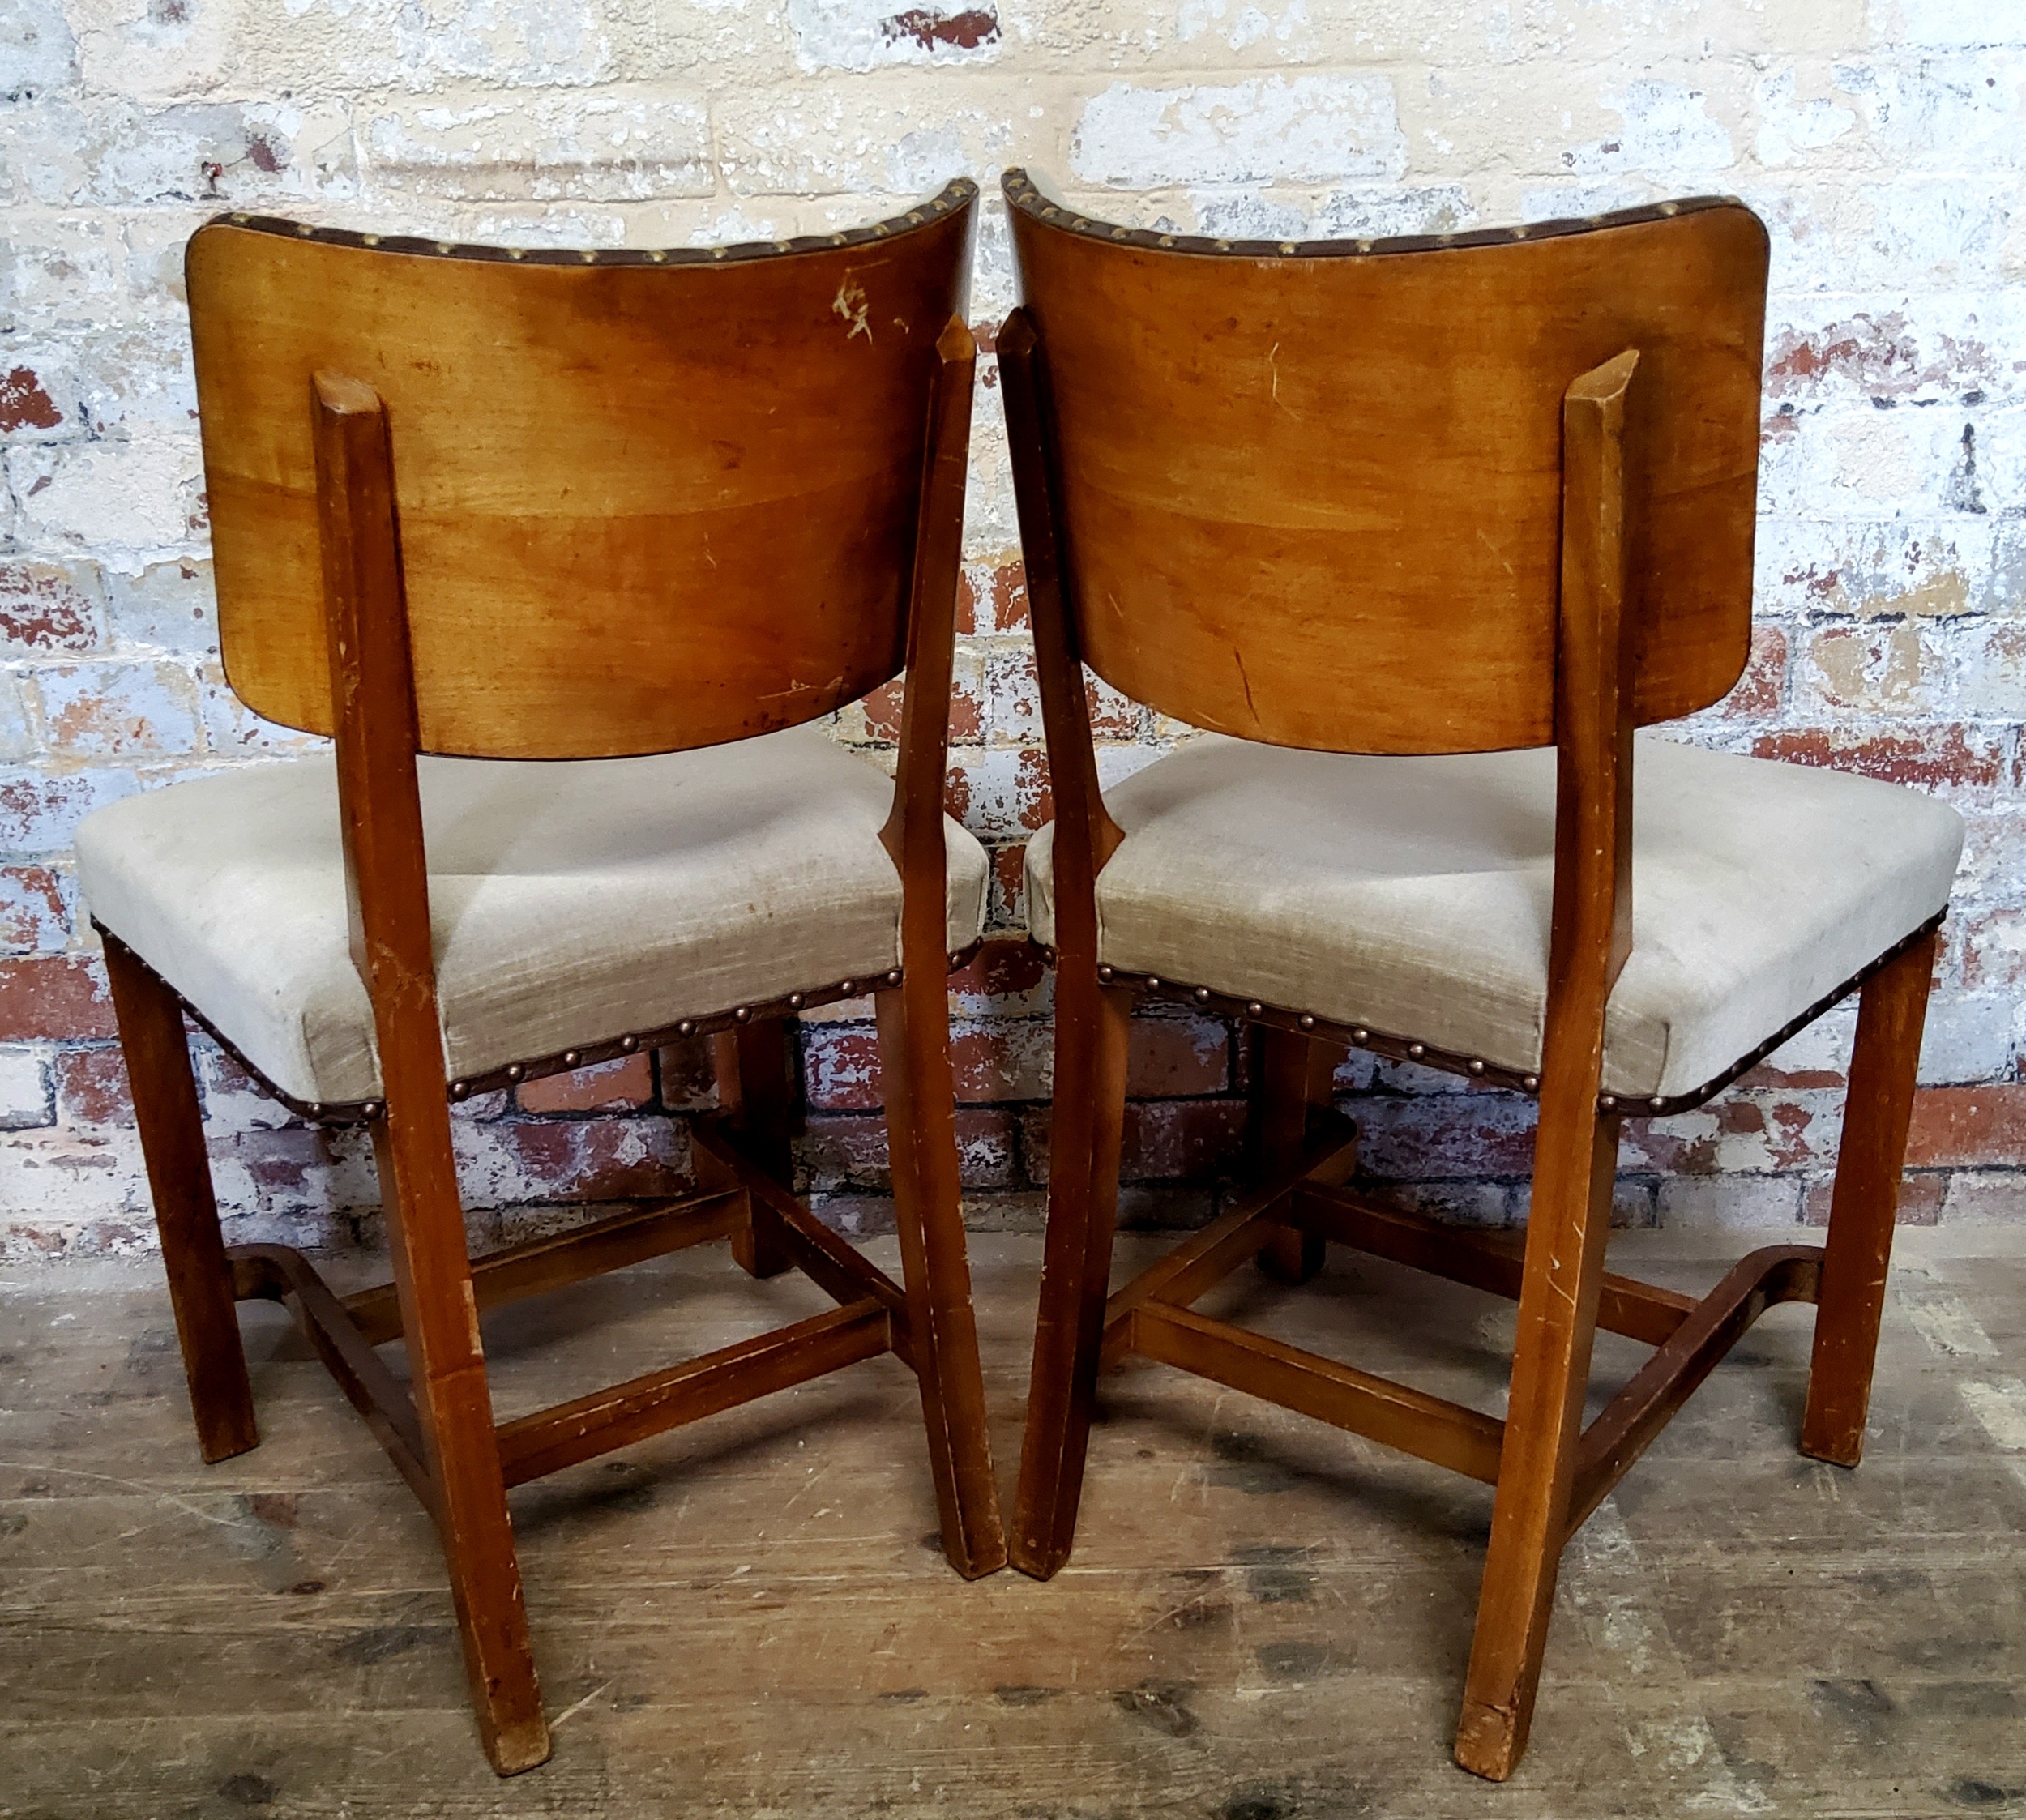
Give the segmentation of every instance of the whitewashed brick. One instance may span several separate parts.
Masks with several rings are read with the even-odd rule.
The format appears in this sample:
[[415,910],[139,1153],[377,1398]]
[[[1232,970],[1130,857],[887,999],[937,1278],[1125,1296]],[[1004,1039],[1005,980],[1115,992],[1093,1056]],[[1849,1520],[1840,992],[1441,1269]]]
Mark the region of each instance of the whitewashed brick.
[[1320,183],[1365,178],[1398,178],[1406,169],[1407,152],[1390,78],[1374,74],[1271,77],[1237,84],[1146,88],[1117,83],[1084,105],[1071,146],[1071,165],[1079,180],[1109,187],[1153,189],[1166,185],[1261,182],[1282,178]]
[[861,71],[891,65],[989,62],[998,53],[1002,39],[998,15],[993,0],[947,0],[911,7],[900,0],[787,0],[787,17],[793,34],[797,65],[807,72],[835,70]]
[[216,86],[227,67],[236,9],[222,0],[69,0],[68,10],[83,81],[90,89],[155,98],[199,94]]
[[367,180],[378,189],[396,194],[419,188],[452,201],[532,200],[611,203],[673,194],[707,195],[715,186],[706,110],[701,100],[671,94],[589,96],[570,92],[545,96],[460,96],[449,101],[405,102],[366,117],[362,130]]
[[10,1045],[0,1049],[0,1130],[15,1130],[45,1126],[54,1122],[54,1097],[45,1054],[26,1047]]
[[187,673],[173,664],[110,661],[41,666],[36,673],[45,736],[53,750],[72,757],[165,756],[194,753],[198,744],[194,686]]
[[203,527],[201,452],[193,425],[135,425],[126,440],[12,450],[7,458],[7,478],[30,534],[57,548],[92,551],[107,568],[137,573],[152,563],[183,553]]
[[78,77],[75,42],[60,0],[5,0],[0,6],[0,100],[11,100],[74,87]]

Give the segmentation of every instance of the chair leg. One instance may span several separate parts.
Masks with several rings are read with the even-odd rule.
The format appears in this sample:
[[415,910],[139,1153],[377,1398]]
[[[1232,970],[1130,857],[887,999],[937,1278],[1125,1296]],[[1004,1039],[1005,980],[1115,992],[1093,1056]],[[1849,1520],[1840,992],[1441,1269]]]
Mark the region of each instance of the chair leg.
[[105,958],[148,1177],[192,1406],[203,1459],[216,1463],[257,1446],[259,1434],[237,1318],[230,1267],[225,1254],[182,1009],[174,993],[123,946],[109,940]]
[[975,1579],[1004,1566],[1007,1552],[988,1438],[984,1390],[963,1223],[946,988],[938,972],[909,966],[900,988],[878,995],[877,1012],[891,1173],[913,1346],[946,1555],[960,1575]]
[[1618,1118],[1596,1112],[1594,1074],[1543,1094],[1509,1403],[1488,1555],[1455,1755],[1461,1767],[1497,1781],[1509,1777],[1526,1748],[1563,1542],[1596,1324],[1618,1151]]
[[1013,1565],[1036,1578],[1047,1579],[1065,1565],[1072,1545],[1095,1399],[1116,1218],[1131,994],[1099,985],[1092,968],[1058,972],[1054,1111],[1046,1237],[1011,1547]]
[[[792,1139],[797,1108],[789,1019],[766,1019],[724,1032],[713,1039],[720,1105],[738,1129],[743,1147],[758,1164],[782,1183],[793,1186]],[[731,1236],[732,1253],[739,1265],[755,1278],[772,1277],[789,1268],[791,1260],[783,1236],[784,1224],[778,1212],[748,1194],[745,1224]]]
[[375,1149],[413,1389],[434,1493],[433,1514],[445,1553],[473,1703],[485,1749],[496,1771],[506,1776],[545,1762],[551,1750],[533,1662],[478,1326],[446,1104],[439,1095],[432,1104],[403,1104],[391,1089],[386,1114],[374,1127]]
[[1861,1455],[1937,937],[1930,933],[1873,976],[1863,987],[1819,1294],[1814,1338],[1800,1450],[1810,1457],[1849,1467],[1857,1466]]
[[[1253,1147],[1263,1180],[1294,1163],[1306,1139],[1311,1109],[1330,1104],[1335,1070],[1342,1055],[1336,1047],[1298,1033],[1260,1024],[1252,1028],[1257,1049],[1253,1100]],[[1326,1260],[1327,1242],[1320,1236],[1285,1227],[1278,1228],[1255,1258],[1259,1267],[1272,1280],[1291,1286],[1306,1283],[1319,1273]]]

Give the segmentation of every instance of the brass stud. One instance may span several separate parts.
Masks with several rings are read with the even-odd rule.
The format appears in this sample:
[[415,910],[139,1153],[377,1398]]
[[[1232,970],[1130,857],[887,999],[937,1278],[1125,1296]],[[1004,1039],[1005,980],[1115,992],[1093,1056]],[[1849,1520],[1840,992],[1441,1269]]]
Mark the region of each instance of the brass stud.
[[1101,964],[1097,970],[1100,982],[1109,982],[1113,978],[1114,969],[1108,964]]
[[362,1104],[360,1109],[361,1117],[368,1121],[377,1119],[380,1115],[383,1109],[380,1103],[375,1100],[369,1100]]
[[1089,227],[1090,224],[1086,218],[1076,217],[1072,220],[1071,225],[1075,229],[1082,230]]
[[1145,985],[1148,990],[1159,990],[1162,982],[1157,976],[1149,975],[1145,979]]
[[509,259],[518,262],[525,260],[527,250],[520,248],[511,248],[506,250]]
[[742,1006],[734,1009],[733,1015],[735,1022],[742,1024],[750,1021],[751,1014],[749,1007]]
[[1298,250],[1297,243],[1284,241],[1280,244],[1279,251],[1284,255],[1292,255],[1297,253]]
[[436,242],[436,250],[439,254],[448,255],[456,251],[455,243],[443,241]]
[[1523,241],[1528,237],[1528,229],[1524,226],[1517,226],[1510,230],[1511,237],[1515,241]]
[[244,224],[249,222],[251,218],[248,214],[235,212],[230,218],[235,224]]
[[714,259],[721,260],[727,257],[728,249],[721,246],[712,249],[712,255]]
[[633,1034],[627,1034],[621,1039],[620,1048],[623,1053],[631,1053],[636,1051],[639,1046],[639,1037]]
[[841,246],[848,244],[847,236],[842,232],[833,234],[831,237],[831,243],[834,246]]
[[1163,247],[1171,247],[1174,245],[1175,237],[1171,234],[1165,234],[1159,237],[1158,245]]
[[381,237],[376,233],[369,233],[361,235],[361,243],[367,246],[377,246],[380,242]]
[[579,1051],[573,1049],[562,1051],[560,1060],[566,1069],[574,1069],[579,1065],[580,1058]]
[[1539,1086],[1539,1079],[1537,1075],[1529,1074],[1522,1077],[1522,1087],[1529,1093],[1537,1092]]
[[314,236],[317,230],[313,225],[307,224],[299,224],[297,228],[297,236],[307,237]]
[[844,996],[847,998],[856,996],[857,983],[854,980],[847,979],[840,982],[840,989]]
[[1370,1040],[1370,1031],[1362,1027],[1354,1027],[1352,1032],[1352,1037],[1354,1043],[1361,1046]]
[[1473,1076],[1481,1076],[1485,1070],[1485,1063],[1481,1059],[1473,1058],[1468,1063],[1468,1072]]
[[581,261],[587,265],[596,263],[600,255],[596,250],[583,250],[579,255]]
[[694,1033],[695,1027],[694,1020],[684,1019],[679,1022],[677,1027],[678,1035],[687,1036]]
[[784,253],[791,250],[790,241],[784,240],[773,242],[775,251]]
[[1220,251],[1229,251],[1232,247],[1232,242],[1227,239],[1220,239],[1216,241],[1216,249]]
[[1408,1053],[1410,1058],[1419,1061],[1425,1055],[1425,1045],[1419,1042],[1412,1042],[1408,1046]]
[[947,963],[950,969],[954,970],[963,963],[964,957],[960,952],[952,951],[947,955]]
[[450,1086],[450,1096],[454,1100],[461,1101],[468,1097],[470,1091],[468,1083],[463,1080],[454,1080]]
[[651,263],[665,263],[668,258],[666,250],[655,249],[649,251],[648,256]]
[[1447,247],[1454,245],[1456,238],[1455,233],[1445,233],[1435,237],[1436,243],[1438,246]]
[[1357,244],[1357,250],[1361,253],[1370,253],[1373,249],[1374,243],[1370,239],[1359,241]]
[[1263,1013],[1264,1007],[1261,1002],[1253,1001],[1248,1002],[1246,1008],[1247,1015],[1256,1018]]
[[890,985],[896,985],[900,984],[903,976],[901,968],[895,968],[888,971],[885,976],[887,984]]
[[1302,1014],[1297,1020],[1300,1027],[1305,1031],[1314,1029],[1317,1020],[1312,1014]]
[[1600,1095],[1599,1104],[1601,1109],[1606,1111],[1616,1110],[1618,1102],[1615,1096],[1609,1094]]
[[1194,997],[1199,1004],[1207,1004],[1212,995],[1207,987],[1199,987],[1195,989]]
[[1661,1112],[1666,1104],[1665,1097],[1656,1095],[1649,1099],[1649,1108],[1656,1113]]
[[1662,202],[1659,206],[1659,212],[1665,216],[1672,216],[1678,213],[1678,204],[1673,202]]
[[799,1010],[805,1002],[805,995],[799,992],[790,993],[787,1001],[790,1009]]
[[320,1102],[311,1102],[306,1107],[307,1116],[313,1119],[319,1119],[323,1117],[325,1109],[323,1104]]
[[518,1062],[508,1066],[505,1071],[509,1082],[517,1083],[524,1078],[525,1071],[524,1066]]

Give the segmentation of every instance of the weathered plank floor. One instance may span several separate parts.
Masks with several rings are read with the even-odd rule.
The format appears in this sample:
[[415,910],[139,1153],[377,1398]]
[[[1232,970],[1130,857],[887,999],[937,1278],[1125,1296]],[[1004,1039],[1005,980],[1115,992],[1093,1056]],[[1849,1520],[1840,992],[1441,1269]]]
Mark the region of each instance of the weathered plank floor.
[[[1807,1310],[1770,1314],[1586,1528],[1568,1558],[1532,1755],[1503,1790],[1468,1779],[1447,1761],[1490,1505],[1488,1490],[1157,1367],[1111,1379],[1074,1564],[1046,1587],[1010,1573],[966,1587],[940,1561],[908,1376],[886,1359],[515,1493],[515,1514],[556,1754],[545,1769],[501,1784],[476,1749],[433,1540],[412,1497],[277,1309],[246,1314],[266,1442],[251,1455],[208,1470],[198,1462],[156,1267],[21,1275],[0,1291],[0,1816],[386,1815],[1203,1816],[1211,1820],[1322,1820],[1336,1816],[2026,1814],[2026,1248],[1915,1233],[1902,1248],[1866,1465],[1853,1475],[1802,1460],[1793,1448],[1806,1360]],[[502,1413],[514,1414],[823,1305],[798,1280],[752,1284],[714,1247],[504,1313],[488,1326]],[[1203,1305],[1495,1410],[1511,1325],[1505,1304],[1340,1253],[1309,1291],[1280,1292],[1244,1271]],[[1011,1483],[1039,1241],[994,1233],[975,1241],[1002,1480]],[[1632,1234],[1614,1247],[1614,1267],[1700,1288],[1722,1267],[1661,1235]],[[1608,1391],[1643,1353],[1606,1337],[1596,1379]]]

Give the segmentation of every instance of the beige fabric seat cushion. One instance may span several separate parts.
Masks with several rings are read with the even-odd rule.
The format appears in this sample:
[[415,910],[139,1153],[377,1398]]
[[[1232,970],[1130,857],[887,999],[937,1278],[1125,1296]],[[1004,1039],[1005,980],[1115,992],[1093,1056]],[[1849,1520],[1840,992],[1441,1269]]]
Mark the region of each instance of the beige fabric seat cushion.
[[[423,758],[421,766],[439,996],[448,1070],[455,1078],[852,978],[867,978],[899,965],[900,878],[878,838],[893,791],[881,772],[813,728],[798,728],[732,745],[643,758],[541,763]],[[302,1101],[353,1101],[379,1096],[376,1046],[367,992],[350,959],[334,763],[324,755],[189,782],[109,806],[83,822],[75,846],[91,912],[213,1023],[270,1081]],[[982,928],[988,861],[975,838],[947,820],[949,948],[968,946]]]
[[[1289,750],[1207,735],[1124,781],[1105,799],[1126,837],[1099,878],[1100,959],[1108,963],[1405,1037],[1525,1073],[1540,1066],[1549,942],[1556,759],[1552,750],[1451,757],[1376,758]],[[1641,736],[1635,759],[1634,945],[1609,1007],[1604,1083],[1622,1096],[1674,1097],[1708,1083],[1946,905],[1963,840],[1956,813],[1914,792],[1844,773],[1746,758]],[[1043,942],[1054,938],[1051,827],[1026,850],[1030,929]]]

